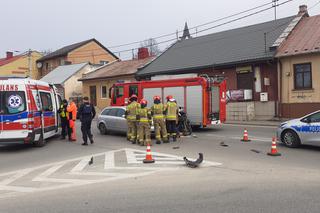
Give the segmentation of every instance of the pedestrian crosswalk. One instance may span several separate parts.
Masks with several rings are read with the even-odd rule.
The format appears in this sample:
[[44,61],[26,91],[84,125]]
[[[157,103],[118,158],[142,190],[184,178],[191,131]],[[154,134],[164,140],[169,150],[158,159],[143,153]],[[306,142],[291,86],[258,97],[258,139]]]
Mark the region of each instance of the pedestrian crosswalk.
[[[114,150],[62,161],[25,169],[0,174],[0,198],[15,196],[24,194],[50,190],[54,190],[71,187],[117,180],[135,177],[150,175],[157,172],[181,169],[185,169],[183,157],[169,154],[153,152],[152,155],[156,162],[153,164],[143,164],[142,162],[147,152],[141,150],[126,148],[123,149]],[[202,167],[220,166],[221,164],[216,162],[206,161],[202,163]]]

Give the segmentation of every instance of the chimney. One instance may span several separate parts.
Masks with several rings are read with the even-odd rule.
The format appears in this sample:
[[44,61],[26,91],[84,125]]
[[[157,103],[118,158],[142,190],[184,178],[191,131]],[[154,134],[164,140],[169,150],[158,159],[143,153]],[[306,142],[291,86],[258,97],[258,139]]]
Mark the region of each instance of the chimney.
[[299,11],[298,16],[303,16],[301,15],[307,14],[308,17],[308,14],[307,5],[300,5],[299,7]]
[[150,57],[148,48],[144,47],[142,47],[138,49],[138,57],[139,61],[140,59],[144,59]]
[[13,57],[13,52],[7,51],[6,54],[6,59],[9,59]]

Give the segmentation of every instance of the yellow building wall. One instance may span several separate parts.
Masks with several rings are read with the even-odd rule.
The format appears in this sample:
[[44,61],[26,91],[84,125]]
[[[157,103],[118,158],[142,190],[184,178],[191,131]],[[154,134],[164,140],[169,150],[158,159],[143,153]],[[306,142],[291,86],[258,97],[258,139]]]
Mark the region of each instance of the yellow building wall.
[[67,57],[67,61],[73,62],[71,63],[74,64],[85,62],[89,62],[95,64],[99,64],[101,60],[102,61],[107,61],[111,62],[117,59],[113,56],[107,51],[97,44],[96,42],[92,41],[87,44],[82,46],[82,47],[76,49],[69,53]]
[[70,97],[82,97],[83,88],[82,87],[82,83],[81,81],[77,81],[81,78],[82,78],[83,74],[89,72],[91,68],[90,69],[90,65],[87,65],[81,70],[77,73],[68,79],[64,84],[64,91],[65,99],[69,100]]
[[[108,80],[95,80],[83,81],[82,88],[83,86],[83,96],[91,97],[90,96],[90,86],[96,86],[97,102],[97,107],[96,105],[97,112],[101,112],[102,109],[108,106],[110,106],[111,101],[109,98],[109,88],[112,87],[113,84],[117,82],[117,80],[131,81],[135,81],[134,76],[130,76],[128,77],[116,78]],[[102,98],[101,95],[101,87],[103,86],[107,86],[107,98]]]
[[[282,74],[281,78],[282,88],[282,103],[313,103],[320,102],[320,54],[307,54],[309,55],[304,55],[281,58],[280,60],[282,64]],[[312,89],[308,90],[294,90],[294,65],[303,63],[311,63],[312,77]]]
[[37,79],[37,81],[40,77],[36,65],[36,60],[37,60],[43,56],[38,52],[34,51],[31,52],[30,60],[31,64],[30,69],[31,67],[31,72],[29,75],[29,57],[28,55],[24,55],[24,56],[10,63],[0,66],[0,75],[3,76],[10,76],[25,77],[29,76],[33,79]]

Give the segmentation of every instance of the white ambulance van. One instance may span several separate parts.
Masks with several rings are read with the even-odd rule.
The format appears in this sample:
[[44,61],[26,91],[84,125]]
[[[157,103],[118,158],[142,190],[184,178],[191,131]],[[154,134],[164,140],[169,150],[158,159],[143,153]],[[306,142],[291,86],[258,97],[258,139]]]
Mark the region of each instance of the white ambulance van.
[[45,145],[45,139],[58,135],[61,131],[58,110],[61,102],[61,98],[57,92],[57,90],[54,85],[51,85],[45,82],[24,78],[0,77],[0,143],[17,143],[33,144],[36,146],[41,146]]

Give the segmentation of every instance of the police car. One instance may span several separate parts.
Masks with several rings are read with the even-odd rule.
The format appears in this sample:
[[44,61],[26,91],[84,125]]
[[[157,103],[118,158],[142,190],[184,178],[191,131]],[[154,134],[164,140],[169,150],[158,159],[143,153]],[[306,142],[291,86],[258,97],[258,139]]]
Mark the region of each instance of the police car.
[[280,124],[278,128],[277,133],[278,140],[285,144],[286,146],[291,147],[297,147],[301,144],[320,144],[320,110],[315,112],[314,112],[305,116],[301,118],[290,120],[286,122]]

